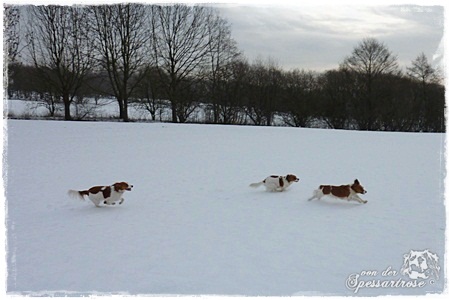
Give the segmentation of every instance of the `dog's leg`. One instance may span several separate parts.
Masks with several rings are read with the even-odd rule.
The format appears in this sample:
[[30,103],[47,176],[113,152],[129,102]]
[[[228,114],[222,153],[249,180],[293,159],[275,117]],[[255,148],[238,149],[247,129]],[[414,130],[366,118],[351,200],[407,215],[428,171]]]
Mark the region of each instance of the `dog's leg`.
[[109,205],[115,205],[116,203],[116,201],[106,200],[105,199],[104,204]]
[[316,199],[320,200],[323,195],[322,191],[319,188],[317,191],[316,189],[313,193],[313,196],[312,197],[307,200],[310,201],[314,199]]
[[274,184],[270,184],[266,183],[265,186],[267,192],[274,192],[278,191],[278,186],[277,186]]
[[109,205],[115,205],[118,201],[119,205],[123,203],[124,202],[124,198],[120,198],[120,200],[114,200],[116,201],[108,200],[106,201],[105,199],[104,204]]
[[367,200],[364,200],[357,195],[353,195],[349,200],[352,200],[356,201],[360,203],[364,203],[364,204],[368,202]]
[[360,203],[363,203],[364,204],[368,202],[368,201],[363,199],[358,196],[356,197],[359,199]]
[[307,200],[308,201],[310,201],[317,198],[315,194],[312,194],[314,195]]
[[99,199],[90,199],[94,204],[96,207],[100,207],[99,203],[100,205],[100,201],[97,200]]

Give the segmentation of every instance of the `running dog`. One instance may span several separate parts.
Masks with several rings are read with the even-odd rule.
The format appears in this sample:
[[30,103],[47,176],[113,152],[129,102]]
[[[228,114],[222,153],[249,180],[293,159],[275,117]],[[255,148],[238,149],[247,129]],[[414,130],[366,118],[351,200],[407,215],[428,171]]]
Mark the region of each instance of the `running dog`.
[[266,178],[263,181],[255,183],[250,184],[250,187],[256,188],[262,185],[264,185],[267,191],[271,191],[272,192],[276,191],[281,192],[287,189],[292,183],[300,181],[299,180],[299,178],[292,174],[287,174],[289,175],[283,176],[273,175]]
[[93,202],[96,207],[100,207],[101,202],[106,205],[115,205],[118,200],[120,205],[125,200],[121,197],[125,191],[131,191],[134,185],[131,185],[126,182],[119,182],[109,186],[96,186],[89,188],[91,189],[81,191],[71,190],[68,191],[69,196],[79,198],[84,201],[84,196],[88,196],[89,199]]
[[356,201],[360,203],[367,203],[368,201],[360,198],[357,194],[364,194],[368,192],[361,186],[360,182],[356,179],[353,184],[343,185],[339,186],[325,185],[320,185],[318,189],[314,191],[314,193],[312,197],[307,200],[310,201],[316,199],[320,200],[323,196],[328,195],[332,196],[336,198],[349,201],[352,200]]

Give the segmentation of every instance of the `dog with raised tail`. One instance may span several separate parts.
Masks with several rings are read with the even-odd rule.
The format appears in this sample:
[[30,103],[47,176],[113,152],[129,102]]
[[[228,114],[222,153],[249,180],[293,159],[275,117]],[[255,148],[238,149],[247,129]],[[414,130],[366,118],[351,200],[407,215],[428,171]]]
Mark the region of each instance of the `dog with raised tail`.
[[87,190],[78,191],[76,190],[69,190],[68,192],[69,196],[83,200],[85,200],[84,196],[86,196],[93,202],[96,207],[100,207],[100,204],[111,205],[115,205],[117,201],[121,205],[125,199],[121,197],[125,191],[131,191],[134,185],[131,185],[126,182],[117,182],[112,185],[108,186],[96,186],[92,187]]
[[276,191],[281,192],[287,189],[292,183],[297,182],[300,180],[294,174],[289,174],[285,176],[272,175],[264,179],[263,181],[255,183],[250,184],[250,187],[256,188],[262,185],[264,185],[267,191],[274,192]]
[[307,200],[310,201],[316,199],[320,200],[324,196],[328,195],[339,199],[348,201],[352,200],[356,201],[360,203],[367,203],[368,201],[360,198],[357,194],[366,194],[367,192],[356,178],[353,184],[337,186],[329,185],[320,185],[318,189],[314,191],[313,196]]

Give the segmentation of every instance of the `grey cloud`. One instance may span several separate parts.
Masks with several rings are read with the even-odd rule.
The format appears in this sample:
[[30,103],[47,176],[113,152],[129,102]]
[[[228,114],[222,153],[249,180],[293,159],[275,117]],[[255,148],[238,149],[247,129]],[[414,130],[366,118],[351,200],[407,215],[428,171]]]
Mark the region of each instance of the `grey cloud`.
[[287,69],[293,68],[319,70],[337,67],[342,61],[363,38],[370,37],[376,38],[382,42],[393,52],[398,55],[400,64],[408,64],[423,51],[431,59],[435,52],[443,35],[443,7],[435,6],[333,6],[310,6],[306,7],[296,6],[289,7],[283,6],[257,6],[223,5],[218,7],[224,17],[229,20],[232,25],[232,34],[247,57],[251,60],[257,57],[269,57],[274,59],[282,66]]

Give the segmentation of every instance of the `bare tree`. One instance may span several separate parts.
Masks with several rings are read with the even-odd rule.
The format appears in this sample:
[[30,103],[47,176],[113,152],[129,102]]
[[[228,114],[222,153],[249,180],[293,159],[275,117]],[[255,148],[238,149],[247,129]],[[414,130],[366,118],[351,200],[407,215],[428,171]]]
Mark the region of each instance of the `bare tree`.
[[231,30],[227,21],[218,15],[210,15],[211,19],[208,23],[209,37],[210,41],[208,46],[208,57],[209,65],[206,78],[208,94],[208,100],[211,104],[213,113],[213,122],[216,123],[223,122],[225,118],[221,119],[221,113],[229,111],[233,109],[230,105],[230,100],[224,92],[226,82],[232,78],[234,65],[232,63],[239,60],[241,55],[237,48],[236,43],[231,36]]
[[[423,130],[428,131],[434,131],[435,127],[441,127],[444,122],[444,106],[439,91],[438,85],[441,79],[438,70],[432,67],[429,63],[424,53],[422,53],[412,62],[412,66],[407,68],[407,75],[414,81],[418,83],[414,91],[417,99],[415,109],[418,111],[420,123],[419,127]],[[436,126],[436,119],[438,121]]]
[[397,57],[392,54],[384,44],[372,38],[367,38],[362,41],[353,51],[351,56],[346,58],[344,62],[344,66],[356,72],[364,75],[372,79],[381,74],[389,74],[394,72],[398,69]]
[[361,90],[363,87],[359,84],[357,75],[353,72],[348,72],[344,70],[328,70],[320,76],[319,83],[321,90],[321,96],[319,99],[319,104],[320,108],[317,112],[317,117],[325,121],[330,128],[341,129],[350,128],[350,124],[352,121],[352,107],[356,103],[355,96],[363,94]]
[[212,9],[210,8],[198,6],[189,6],[176,4],[168,6],[152,6],[151,23],[153,42],[153,53],[156,59],[161,78],[168,78],[164,83],[167,96],[171,104],[172,112],[172,122],[179,122],[178,111],[189,104],[189,97],[184,97],[183,90],[190,87],[188,83],[195,84],[195,79],[200,79],[201,70],[205,67],[210,41],[209,36],[208,23],[211,19]]
[[379,116],[380,130],[397,131],[418,131],[420,120],[420,112],[417,108],[418,100],[414,93],[414,86],[417,85],[411,79],[404,76],[385,75],[383,79],[383,88],[384,92],[377,102],[380,107],[381,114]]
[[4,49],[7,51],[7,55],[3,57],[4,61],[4,74],[6,69],[8,76],[4,76],[4,86],[7,87],[9,96],[11,96],[13,92],[9,84],[13,84],[14,72],[17,68],[16,63],[17,65],[16,59],[19,53],[19,49],[20,35],[19,30],[20,22],[20,11],[18,7],[12,6],[5,6],[4,9]]
[[145,72],[145,77],[141,81],[137,87],[135,91],[135,95],[139,100],[140,106],[150,113],[152,120],[156,121],[156,116],[159,111],[161,116],[161,112],[165,107],[166,105],[163,99],[165,99],[164,90],[160,80],[158,72],[155,67],[147,67],[144,72]]
[[439,73],[437,69],[432,67],[424,53],[423,52],[411,63],[412,67],[407,67],[407,74],[412,78],[419,81],[423,84],[432,83],[439,83],[440,79]]
[[362,130],[371,130],[375,129],[377,112],[375,111],[376,91],[375,81],[385,74],[395,74],[398,70],[397,57],[382,43],[372,38],[366,38],[358,46],[354,48],[352,55],[346,58],[341,66],[344,69],[355,73],[361,77],[360,81],[364,87],[364,93],[358,96],[359,100],[355,105],[355,118]]
[[64,108],[64,116],[66,120],[71,120],[70,106],[75,96],[85,80],[88,73],[92,66],[93,57],[92,52],[92,42],[88,37],[86,20],[87,20],[86,12],[85,8],[73,6],[30,6],[29,13],[31,22],[27,28],[28,46],[32,60],[36,68],[40,75],[63,100]]
[[19,53],[20,32],[20,9],[16,6],[4,6],[4,22],[5,26],[4,35],[4,43],[7,43],[5,48],[7,52],[7,57],[8,63],[14,63]]
[[119,106],[120,118],[124,121],[128,121],[128,101],[134,90],[140,81],[146,74],[142,71],[148,63],[148,44],[150,36],[147,18],[147,6],[136,4],[128,3],[126,4],[117,4],[109,6],[95,6],[91,7],[92,19],[92,28],[94,33],[95,43],[101,67],[107,72],[112,92],[112,96],[116,97]]
[[247,103],[245,110],[248,117],[255,125],[262,125],[271,126],[273,121],[274,114],[278,107],[282,93],[282,71],[273,60],[269,59],[265,62],[259,59],[249,68]]
[[213,121],[217,121],[226,124],[241,124],[246,123],[245,120],[244,105],[246,97],[246,86],[248,78],[250,65],[244,59],[239,58],[234,60],[229,64],[227,64],[224,71],[226,75],[220,78],[217,83],[216,90],[218,102],[213,109],[214,118]]
[[283,115],[283,120],[287,125],[295,127],[306,127],[313,115],[314,104],[318,97],[319,92],[318,81],[318,76],[314,72],[296,69],[285,73],[283,77],[284,97],[283,101],[286,108],[286,110]]

